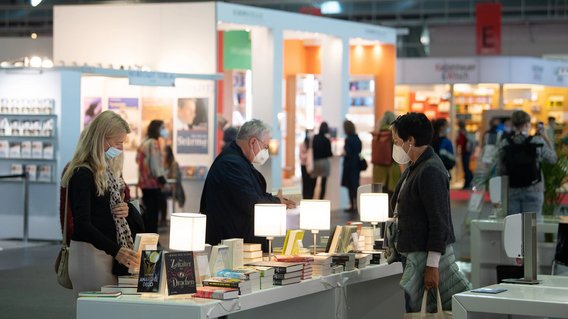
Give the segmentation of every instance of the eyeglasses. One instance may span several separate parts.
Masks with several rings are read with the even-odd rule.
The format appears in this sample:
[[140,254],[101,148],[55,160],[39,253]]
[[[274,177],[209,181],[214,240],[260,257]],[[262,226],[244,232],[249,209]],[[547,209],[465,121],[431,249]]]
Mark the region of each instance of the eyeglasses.
[[259,141],[261,140],[257,138],[257,142],[258,140],[259,144],[262,144],[262,149],[267,149],[267,150],[269,149],[269,145],[266,144],[261,141]]

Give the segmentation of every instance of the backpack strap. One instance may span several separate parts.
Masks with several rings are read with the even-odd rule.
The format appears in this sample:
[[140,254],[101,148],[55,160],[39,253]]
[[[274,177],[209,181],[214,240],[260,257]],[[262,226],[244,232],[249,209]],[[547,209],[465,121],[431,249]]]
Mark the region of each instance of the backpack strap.
[[64,215],[63,234],[63,243],[66,247],[67,245],[67,225],[68,219],[67,221],[68,215],[68,203],[69,185],[67,185],[66,190],[65,202]]

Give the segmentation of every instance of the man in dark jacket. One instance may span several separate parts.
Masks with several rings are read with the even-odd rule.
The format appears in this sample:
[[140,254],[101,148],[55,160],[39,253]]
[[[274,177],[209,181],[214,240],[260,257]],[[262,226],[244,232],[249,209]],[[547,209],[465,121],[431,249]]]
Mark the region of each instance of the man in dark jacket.
[[261,243],[266,246],[265,238],[254,237],[254,206],[258,203],[282,203],[294,208],[295,203],[284,198],[279,190],[277,197],[272,195],[266,191],[267,184],[263,176],[252,164],[263,165],[269,157],[268,149],[270,138],[270,131],[266,124],[259,120],[252,120],[243,124],[238,133],[235,141],[228,145],[214,161],[207,176],[201,198],[200,211],[207,216],[206,235],[206,243],[213,245],[219,244],[222,239],[237,238],[243,238],[245,243]]

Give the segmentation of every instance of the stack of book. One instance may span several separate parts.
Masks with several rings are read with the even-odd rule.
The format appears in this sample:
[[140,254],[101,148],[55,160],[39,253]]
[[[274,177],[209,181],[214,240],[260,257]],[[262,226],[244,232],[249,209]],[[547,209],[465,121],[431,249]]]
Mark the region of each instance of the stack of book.
[[359,247],[363,247],[360,249],[367,250],[373,250],[374,240],[373,228],[371,227],[363,227],[361,230],[360,242]]
[[230,269],[244,266],[243,265],[243,246],[244,246],[242,238],[232,238],[230,239],[226,239],[222,240],[221,244],[228,246],[228,264],[225,266]]
[[262,261],[262,258],[263,254],[261,244],[245,243],[243,245],[243,263],[246,264],[259,261]]
[[233,299],[238,298],[239,293],[238,289],[222,287],[206,286],[198,287],[197,286],[195,296],[193,297],[200,298],[217,299],[222,300]]
[[326,276],[332,273],[331,265],[332,263],[332,256],[326,253],[321,253],[314,256],[313,255],[314,261],[312,267],[313,271],[313,275],[314,277],[319,276]]
[[370,260],[370,264],[380,264],[382,256],[382,252],[374,250],[368,250],[370,251],[365,250],[360,252],[363,253],[371,255]]
[[368,266],[370,263],[372,256],[371,254],[361,253],[356,253],[355,258],[355,267],[359,269],[362,269]]
[[244,269],[252,269],[258,271],[260,274],[260,289],[268,289],[273,287],[274,286],[273,282],[273,278],[275,273],[274,268],[270,267],[258,266],[244,266]]
[[302,263],[303,265],[302,273],[301,278],[302,280],[311,279],[313,274],[313,269],[312,267],[314,260],[313,256],[309,255],[287,256],[280,255],[275,257],[277,261],[291,263]]
[[234,278],[239,279],[243,281],[249,281],[252,291],[257,291],[261,289],[260,280],[260,272],[256,270],[245,268],[236,268],[234,269],[225,269],[218,271],[215,275],[218,277]]
[[342,266],[344,272],[345,271],[350,271],[355,269],[355,253],[342,253],[340,254],[333,254],[332,257],[332,263],[336,266]]
[[242,280],[234,278],[218,277],[213,277],[208,279],[204,279],[202,282],[203,286],[222,287],[226,288],[239,289],[239,295],[250,294],[252,291],[251,283],[246,280]]
[[302,277],[303,269],[304,268],[302,263],[283,262],[273,261],[264,261],[248,264],[251,266],[259,266],[270,267],[274,268],[273,285],[286,285],[300,282]]
[[102,292],[120,292],[125,295],[132,294],[139,294],[137,291],[138,279],[138,275],[130,275],[126,276],[118,276],[118,285],[106,285],[100,288]]

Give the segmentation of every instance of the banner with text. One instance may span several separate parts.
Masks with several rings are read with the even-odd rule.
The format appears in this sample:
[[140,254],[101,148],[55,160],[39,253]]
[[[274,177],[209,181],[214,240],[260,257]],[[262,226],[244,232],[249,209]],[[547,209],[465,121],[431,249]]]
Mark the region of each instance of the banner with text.
[[497,3],[478,3],[476,6],[476,53],[479,55],[497,55],[501,54],[501,4]]

